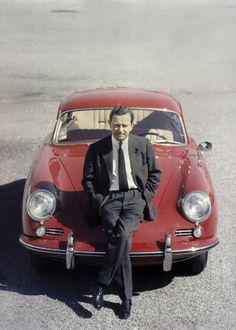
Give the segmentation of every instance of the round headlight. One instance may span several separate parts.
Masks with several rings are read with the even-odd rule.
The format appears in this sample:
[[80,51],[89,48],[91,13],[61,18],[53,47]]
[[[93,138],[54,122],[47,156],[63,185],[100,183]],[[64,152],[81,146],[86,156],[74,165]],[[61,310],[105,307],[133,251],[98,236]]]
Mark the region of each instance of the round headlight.
[[37,190],[30,195],[27,201],[27,211],[30,217],[35,220],[40,222],[48,219],[52,216],[55,211],[56,207],[56,199],[54,195],[50,192],[46,190]]
[[186,218],[192,222],[200,222],[206,220],[209,216],[211,212],[211,202],[209,197],[206,193],[199,191],[191,191],[183,198],[182,203],[182,208]]

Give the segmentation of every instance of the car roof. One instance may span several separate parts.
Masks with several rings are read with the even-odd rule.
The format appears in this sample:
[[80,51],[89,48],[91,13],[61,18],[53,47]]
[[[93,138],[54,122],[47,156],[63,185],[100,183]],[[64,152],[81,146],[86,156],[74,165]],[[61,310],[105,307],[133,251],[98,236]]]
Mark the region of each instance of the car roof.
[[113,107],[118,104],[123,104],[130,107],[145,108],[154,108],[167,109],[175,111],[182,116],[182,112],[180,103],[171,95],[163,92],[148,90],[141,89],[121,88],[100,88],[92,90],[77,92],[67,97],[60,105],[59,112],[64,112],[69,110],[78,109],[94,108],[109,107]]

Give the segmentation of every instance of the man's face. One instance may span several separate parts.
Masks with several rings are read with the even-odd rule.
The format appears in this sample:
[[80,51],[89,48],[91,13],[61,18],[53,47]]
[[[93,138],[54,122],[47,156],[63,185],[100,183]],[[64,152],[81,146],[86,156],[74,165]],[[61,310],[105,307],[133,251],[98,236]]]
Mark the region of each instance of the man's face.
[[133,127],[133,125],[131,122],[131,117],[129,113],[122,115],[113,115],[111,122],[110,120],[109,122],[112,133],[112,134],[117,141],[121,142],[125,140],[128,136]]

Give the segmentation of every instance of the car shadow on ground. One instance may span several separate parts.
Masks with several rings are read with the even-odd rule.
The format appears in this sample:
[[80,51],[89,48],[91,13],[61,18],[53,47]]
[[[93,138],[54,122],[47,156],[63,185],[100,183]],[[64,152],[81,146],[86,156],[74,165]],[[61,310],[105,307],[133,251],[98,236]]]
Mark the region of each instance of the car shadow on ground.
[[[25,180],[24,179],[0,186],[0,271],[0,290],[12,292],[16,292],[23,295],[45,295],[64,303],[74,311],[78,315],[84,318],[88,318],[92,317],[92,312],[83,306],[84,303],[86,306],[91,304],[91,289],[96,281],[98,272],[98,268],[83,266],[78,266],[75,271],[67,271],[64,263],[53,263],[53,267],[43,274],[35,272],[30,265],[30,258],[28,253],[24,248],[20,246],[19,239],[22,230],[21,223],[22,199]],[[174,267],[172,271],[167,273],[163,272],[160,267],[150,267],[134,268],[133,273],[135,292],[135,296],[150,290],[158,290],[166,286],[177,276],[187,275],[181,267]],[[119,303],[107,301],[105,294],[105,299],[104,307],[112,309],[116,314],[118,309]],[[110,287],[106,293],[108,294],[117,293],[115,287]]]

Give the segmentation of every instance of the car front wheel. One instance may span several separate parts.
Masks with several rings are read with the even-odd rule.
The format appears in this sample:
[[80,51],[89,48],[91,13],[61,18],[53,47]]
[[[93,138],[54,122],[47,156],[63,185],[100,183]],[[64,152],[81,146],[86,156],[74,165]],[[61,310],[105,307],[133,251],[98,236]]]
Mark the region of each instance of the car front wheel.
[[49,264],[50,266],[48,259],[45,258],[36,254],[32,253],[30,253],[30,259],[31,265],[34,270],[39,273],[43,273],[47,271],[49,268]]
[[204,270],[207,265],[208,256],[208,252],[205,252],[195,257],[189,261],[190,263],[190,269],[191,273],[195,275],[199,274]]

